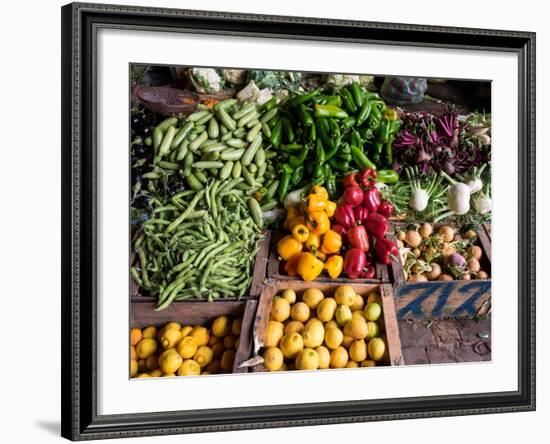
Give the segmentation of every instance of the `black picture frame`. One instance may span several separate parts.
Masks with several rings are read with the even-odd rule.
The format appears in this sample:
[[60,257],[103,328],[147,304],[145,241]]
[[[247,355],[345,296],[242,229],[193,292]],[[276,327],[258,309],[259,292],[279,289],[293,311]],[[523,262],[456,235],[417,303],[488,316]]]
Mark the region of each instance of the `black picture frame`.
[[[308,18],[94,4],[74,3],[62,7],[62,345],[62,436],[72,440],[94,439],[324,424],[524,411],[535,410],[535,33],[526,32]],[[97,412],[96,357],[96,173],[95,100],[96,32],[101,27],[161,31],[207,33],[211,34],[300,39],[377,44],[393,44],[428,47],[511,52],[517,54],[519,65],[519,133],[518,148],[519,170],[519,240],[518,373],[518,391],[452,396],[437,396],[368,401],[346,401],[326,403],[214,409],[197,411],[99,416]]]

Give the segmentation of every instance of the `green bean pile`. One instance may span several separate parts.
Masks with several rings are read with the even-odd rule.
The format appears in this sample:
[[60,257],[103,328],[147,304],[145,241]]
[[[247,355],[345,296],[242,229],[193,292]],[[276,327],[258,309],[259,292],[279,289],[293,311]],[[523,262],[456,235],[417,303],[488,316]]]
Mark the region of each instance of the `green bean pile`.
[[274,197],[278,186],[277,174],[270,161],[277,153],[268,142],[271,132],[268,122],[278,114],[277,101],[273,99],[262,105],[251,103],[241,104],[235,99],[227,99],[215,105],[212,111],[204,105],[199,105],[196,111],[185,119],[179,129],[179,120],[173,116],[160,123],[153,131],[152,143],[155,151],[154,164],[156,168],[142,176],[146,179],[158,179],[173,174],[181,174],[191,189],[198,192],[204,188],[210,178],[229,179],[245,178],[238,188],[254,195],[261,201],[264,212],[277,206],[277,201]]
[[240,298],[247,292],[251,283],[254,262],[262,235],[263,220],[260,206],[255,198],[247,197],[246,192],[237,187],[245,182],[242,177],[210,180],[199,190],[185,190],[164,201],[154,197],[151,201],[152,208],[150,218],[143,223],[141,231],[133,244],[137,257],[136,265],[131,268],[131,274],[136,283],[149,294],[158,296],[157,310],[165,309],[171,302],[194,298],[212,301],[217,298]]

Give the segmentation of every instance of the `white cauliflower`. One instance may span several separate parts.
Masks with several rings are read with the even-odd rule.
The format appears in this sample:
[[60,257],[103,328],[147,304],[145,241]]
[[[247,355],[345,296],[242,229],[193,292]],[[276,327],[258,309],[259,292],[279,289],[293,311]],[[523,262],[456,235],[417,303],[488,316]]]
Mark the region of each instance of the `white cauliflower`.
[[243,89],[236,94],[237,99],[241,102],[250,101],[248,102],[253,102],[257,100],[260,94],[260,90],[252,79]]
[[207,93],[209,94],[216,93],[220,90],[221,84],[221,79],[217,72],[213,69],[209,68],[192,68],[190,77],[193,84],[195,88],[198,93]]
[[237,85],[243,84],[246,80],[247,70],[239,69],[222,69],[222,74],[225,80],[230,83]]
[[264,104],[272,98],[272,92],[270,88],[265,88],[260,90],[256,100],[256,103],[260,105]]
[[337,88],[345,86],[352,83],[354,81],[359,82],[359,75],[331,74],[325,76],[325,82],[332,85]]

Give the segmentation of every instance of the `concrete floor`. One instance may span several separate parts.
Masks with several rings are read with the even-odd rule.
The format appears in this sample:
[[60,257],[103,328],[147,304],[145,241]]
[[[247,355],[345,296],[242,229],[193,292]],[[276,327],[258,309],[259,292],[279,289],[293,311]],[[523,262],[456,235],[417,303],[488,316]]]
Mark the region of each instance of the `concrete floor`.
[[398,320],[400,330],[401,344],[405,365],[465,362],[491,361],[491,346],[491,320],[476,320],[457,318],[456,319],[410,320]]

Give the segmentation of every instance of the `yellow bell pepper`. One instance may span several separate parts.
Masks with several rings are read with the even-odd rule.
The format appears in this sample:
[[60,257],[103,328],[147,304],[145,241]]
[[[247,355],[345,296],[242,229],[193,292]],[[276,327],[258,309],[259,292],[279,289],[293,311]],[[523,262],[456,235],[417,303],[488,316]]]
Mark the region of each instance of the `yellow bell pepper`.
[[290,229],[289,226],[290,221],[296,217],[300,216],[301,215],[299,209],[294,207],[289,207],[287,211],[285,221],[283,225],[283,228],[288,229]]
[[329,218],[333,216],[337,207],[337,203],[332,201],[327,201],[326,205],[324,209],[325,212]]
[[294,277],[298,275],[297,266],[298,268],[298,263],[301,257],[304,253],[298,253],[293,256],[285,263],[284,268],[284,269],[288,275]]
[[311,190],[309,194],[311,195],[314,194],[319,196],[324,197],[325,201],[329,199],[329,195],[327,189],[319,185],[315,185]]
[[329,229],[326,232],[323,237],[323,241],[321,251],[327,254],[337,253],[340,249],[342,245],[342,240],[340,235],[334,231]]
[[303,224],[297,224],[292,228],[292,232],[293,238],[297,240],[298,242],[303,243],[308,239],[310,232],[309,234],[309,229]]
[[330,228],[330,223],[329,218],[324,211],[313,211],[307,215],[306,225],[310,231],[318,235],[321,235],[327,232]]
[[305,225],[306,223],[305,218],[302,216],[298,216],[289,221],[289,225],[288,228],[291,232],[293,230],[295,226],[300,225]]
[[300,258],[298,262],[297,271],[304,281],[311,281],[320,275],[323,270],[324,265],[322,261],[318,259],[311,253],[303,253]]
[[277,246],[277,250],[279,255],[283,260],[287,261],[296,254],[302,251],[302,244],[292,237],[292,235],[288,235],[279,240]]
[[324,262],[326,259],[326,253],[325,253],[319,249],[314,253],[315,257]]
[[314,252],[318,250],[320,246],[321,242],[320,241],[320,236],[314,233],[310,232],[308,237],[306,241],[305,242],[306,249],[311,252]]
[[332,279],[339,277],[342,272],[344,262],[342,256],[338,255],[333,255],[324,263],[324,268]]
[[321,211],[325,208],[327,203],[327,199],[325,197],[315,194],[310,194],[307,198],[307,211],[308,213],[316,211]]

